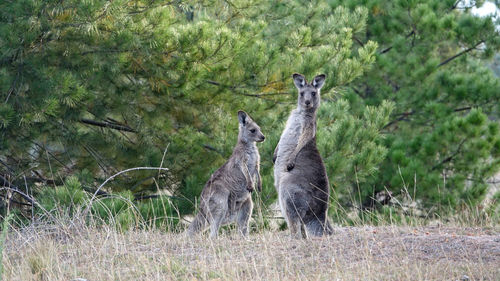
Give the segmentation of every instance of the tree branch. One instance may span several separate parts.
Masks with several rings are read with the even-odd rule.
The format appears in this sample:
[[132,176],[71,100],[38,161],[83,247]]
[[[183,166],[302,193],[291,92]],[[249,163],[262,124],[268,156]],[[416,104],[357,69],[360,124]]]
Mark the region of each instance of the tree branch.
[[26,200],[32,204],[34,204],[34,200],[24,193],[20,191],[20,189],[7,180],[7,179],[0,175],[0,184],[3,188],[1,189],[6,189],[10,190],[19,194]]
[[[234,91],[234,93],[245,96],[252,97],[260,98],[266,100],[271,100],[264,97],[268,96],[288,95],[291,93],[285,92],[264,93],[254,94],[250,94],[243,92]],[[206,80],[207,83],[213,85],[226,88],[232,90],[243,89],[246,87],[242,86],[226,85],[216,81],[210,80]],[[256,85],[253,87],[264,87],[268,85],[280,82],[281,81],[272,81],[274,82],[270,82],[263,85]]]
[[201,145],[206,149],[213,151],[221,155],[223,155],[223,153],[214,147],[210,145],[206,144]]
[[130,132],[137,133],[137,131],[130,127],[126,125],[116,124],[108,122],[101,122],[93,120],[87,119],[80,119],[79,122],[90,125],[102,127],[109,128],[121,131],[125,131]]
[[353,39],[362,47],[364,47],[364,45],[362,41],[355,36],[353,36]]
[[[391,121],[382,127],[382,129],[386,129],[388,127],[396,123],[404,120],[408,117],[415,114],[419,113],[419,112],[412,110],[408,112],[398,113],[400,114],[395,114],[392,116],[400,116],[395,119]],[[460,112],[470,110],[473,108],[483,106],[489,103],[483,103],[483,104],[468,106],[461,107],[459,108],[453,109],[453,112]]]
[[456,0],[456,2],[452,5],[454,6],[450,7],[449,11],[451,11],[455,9],[456,7],[457,9],[458,4],[463,0]]
[[446,163],[447,163],[453,160],[453,158],[459,154],[462,147],[466,140],[465,138],[464,140],[462,140],[458,146],[457,150],[451,155],[442,160],[441,162],[435,165],[430,169],[433,170],[434,170]]
[[476,47],[485,42],[483,41],[485,40],[481,40],[481,41],[474,45],[474,46],[467,49],[441,62],[438,66],[439,67],[445,65],[455,59],[473,50],[477,48]]
[[90,187],[86,186],[82,186],[84,190],[92,194],[96,194],[96,196],[100,196],[109,197],[110,195],[110,194],[104,191],[100,190],[96,191],[96,190]]
[[34,205],[26,203],[17,201],[13,199],[8,199],[7,196],[0,194],[0,198],[1,196],[2,198],[7,199],[14,203],[19,205],[28,206],[32,207]]
[[142,9],[135,10],[137,11],[132,11],[127,14],[132,15],[136,15],[142,13],[158,8],[163,8],[173,4],[176,1],[170,1],[165,3],[164,3],[160,5],[153,6],[153,5],[150,6],[138,7]]
[[454,112],[459,112],[468,110],[472,109],[472,106],[467,106],[465,107],[454,109]]
[[[392,49],[393,47],[394,46],[389,46],[391,47],[388,47],[380,52],[380,54],[382,54],[386,53]],[[411,36],[415,34],[415,30],[412,30],[410,33],[405,36],[405,38],[409,38]]]
[[400,113],[401,114],[397,114],[394,116],[400,116],[394,120],[391,121],[382,127],[382,129],[385,129],[390,126],[394,124],[407,118],[407,117],[412,115],[416,113],[416,111],[412,110],[412,111]]

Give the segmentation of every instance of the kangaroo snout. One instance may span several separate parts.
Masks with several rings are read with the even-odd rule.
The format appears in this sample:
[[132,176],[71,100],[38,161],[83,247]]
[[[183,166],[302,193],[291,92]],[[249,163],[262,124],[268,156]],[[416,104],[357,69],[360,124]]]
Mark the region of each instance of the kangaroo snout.
[[260,138],[259,142],[263,142],[265,140],[265,136],[263,135],[261,135]]
[[306,105],[310,105],[310,101],[308,100],[306,100],[305,103]]

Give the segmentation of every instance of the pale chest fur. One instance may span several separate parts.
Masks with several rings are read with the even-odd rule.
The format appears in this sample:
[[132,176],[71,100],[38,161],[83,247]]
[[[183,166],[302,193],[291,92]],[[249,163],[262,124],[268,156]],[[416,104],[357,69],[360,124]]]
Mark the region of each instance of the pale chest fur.
[[285,128],[282,134],[278,145],[278,149],[277,162],[282,162],[279,160],[285,159],[291,154],[297,145],[303,127],[304,119],[297,110],[293,110],[291,114],[287,121]]
[[252,177],[256,176],[258,172],[258,167],[260,159],[259,151],[258,153],[257,147],[252,147],[249,149],[245,149],[245,154],[247,165],[249,172]]

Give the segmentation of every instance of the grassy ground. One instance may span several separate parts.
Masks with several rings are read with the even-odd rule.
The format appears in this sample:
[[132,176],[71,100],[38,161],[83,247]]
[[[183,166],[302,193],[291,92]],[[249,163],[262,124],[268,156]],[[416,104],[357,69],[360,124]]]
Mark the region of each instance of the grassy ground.
[[500,230],[495,228],[421,227],[397,226],[370,227],[366,226],[352,227],[336,227],[334,236],[304,240],[296,240],[289,237],[288,232],[268,232],[252,234],[245,240],[235,233],[226,234],[215,240],[210,240],[204,236],[189,239],[180,234],[162,232],[157,230],[142,230],[121,232],[105,227],[62,227],[42,225],[33,226],[9,232],[3,254],[4,280],[76,280],[500,280]]

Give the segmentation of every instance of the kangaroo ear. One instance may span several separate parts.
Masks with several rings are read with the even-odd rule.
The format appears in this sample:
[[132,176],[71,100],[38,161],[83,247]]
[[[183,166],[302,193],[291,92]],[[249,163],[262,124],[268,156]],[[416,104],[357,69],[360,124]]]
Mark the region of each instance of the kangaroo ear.
[[238,111],[238,119],[240,123],[244,126],[246,125],[247,121],[247,113],[243,111]]
[[292,76],[295,86],[299,89],[300,89],[305,86],[307,82],[306,81],[305,77],[303,75],[296,73],[295,72]]
[[317,89],[321,89],[321,88],[324,84],[326,77],[326,75],[324,74],[320,74],[315,77],[312,82],[312,86],[316,88]]

